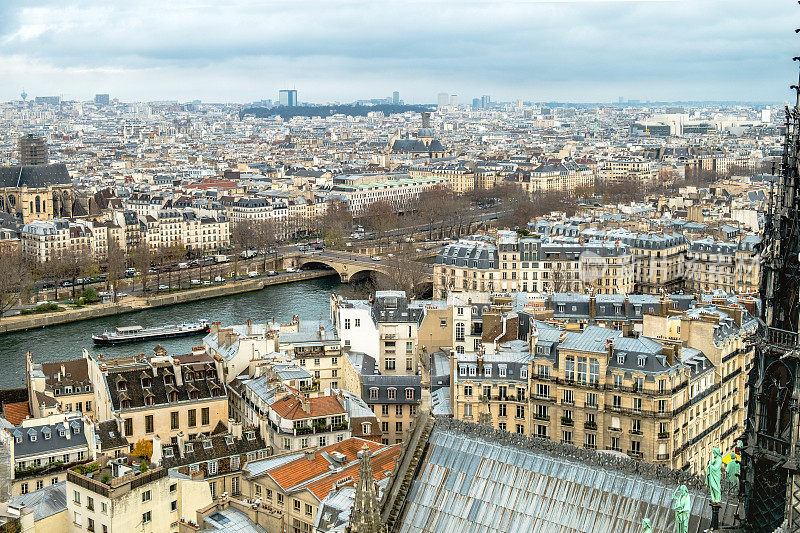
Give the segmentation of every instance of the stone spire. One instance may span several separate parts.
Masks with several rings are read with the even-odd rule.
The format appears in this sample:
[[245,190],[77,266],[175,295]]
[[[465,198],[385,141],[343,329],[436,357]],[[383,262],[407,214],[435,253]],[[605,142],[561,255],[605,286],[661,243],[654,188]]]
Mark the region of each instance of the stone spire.
[[370,460],[371,454],[368,446],[364,443],[360,458],[358,480],[355,492],[354,503],[347,529],[348,533],[381,533],[385,531],[380,518],[380,507]]

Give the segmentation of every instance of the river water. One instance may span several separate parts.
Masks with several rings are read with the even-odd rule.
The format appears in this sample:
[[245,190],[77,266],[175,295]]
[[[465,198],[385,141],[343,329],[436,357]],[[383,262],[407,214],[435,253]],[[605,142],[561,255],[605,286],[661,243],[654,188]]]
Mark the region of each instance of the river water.
[[[140,343],[111,347],[94,347],[90,335],[124,325],[138,325],[149,327],[202,320],[219,321],[224,325],[245,323],[248,318],[258,323],[273,319],[286,322],[296,313],[302,320],[329,320],[329,293],[335,292],[353,296],[364,297],[370,288],[341,284],[336,275],[267,287],[262,290],[108,317],[4,335],[0,335],[0,388],[25,387],[25,353],[30,351],[37,363],[79,358],[84,348],[93,353],[101,352],[106,355],[117,356],[139,353],[151,353],[156,343]],[[200,336],[159,341],[171,354],[187,354],[192,347],[200,342]]]

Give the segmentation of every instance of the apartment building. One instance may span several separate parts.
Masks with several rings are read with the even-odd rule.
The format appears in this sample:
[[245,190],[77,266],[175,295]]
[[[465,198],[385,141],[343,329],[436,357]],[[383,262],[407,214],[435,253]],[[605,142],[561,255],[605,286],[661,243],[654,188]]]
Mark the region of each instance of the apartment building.
[[442,176],[418,177],[410,177],[405,174],[387,175],[347,175],[335,177],[331,194],[341,197],[354,217],[359,217],[363,215],[371,204],[379,200],[387,201],[392,205],[395,211],[402,212],[412,208],[423,194],[434,187],[447,186],[449,180]]
[[10,495],[14,497],[41,489],[46,486],[57,484],[65,479],[67,469],[71,466],[96,459],[96,444],[94,430],[95,425],[90,418],[83,416],[78,412],[63,414],[59,413],[39,418],[23,420],[18,426],[11,426],[0,431],[0,443],[11,464],[10,478],[1,482],[10,484]]
[[447,187],[456,193],[459,194],[472,190],[477,186],[477,175],[473,168],[460,162],[439,162],[424,166],[412,166],[408,168],[408,174],[413,178],[420,178],[441,177],[445,178]]
[[400,452],[400,445],[388,446],[357,438],[351,438],[315,451],[287,454],[247,464],[245,477],[249,497],[258,500],[281,513],[286,529],[279,523],[280,529],[268,529],[271,523],[267,523],[267,533],[282,533],[286,531],[314,531],[322,510],[322,503],[330,493],[347,486],[351,487],[357,481],[359,473],[359,460],[364,450],[371,452],[370,461],[375,482],[384,481],[393,469]]
[[67,472],[66,495],[68,533],[83,533],[87,531],[99,533],[120,533],[134,531],[149,533],[178,532],[181,518],[196,510],[212,503],[209,484],[205,480],[189,478],[179,474],[172,476],[165,467],[150,465],[141,466],[138,461],[129,465],[125,458],[110,460],[103,458],[91,464],[74,467]]
[[90,417],[94,416],[94,394],[93,385],[88,373],[88,364],[85,358],[55,362],[34,363],[30,352],[26,356],[27,378],[27,386],[31,411],[34,418],[51,414],[56,408],[59,412],[66,413],[76,411]]
[[[566,331],[535,320],[524,331],[531,344],[516,340],[499,346],[496,351],[452,355],[451,398],[454,417],[589,448],[611,450],[635,458],[701,473],[714,445],[729,450],[744,427],[742,406],[747,402],[744,376],[752,362],[752,350],[747,348],[746,337],[757,325],[743,306],[702,304],[686,311],[673,310],[644,317],[643,336],[625,338],[620,331],[608,327],[588,326],[582,331]],[[499,365],[505,366],[501,377]],[[527,391],[527,400],[520,399]]]
[[705,290],[709,291],[722,290],[729,294],[751,292],[757,292],[760,284],[760,266],[755,246],[760,241],[756,235],[747,235],[739,243],[716,241],[709,237],[692,241],[688,247],[686,258],[686,290],[697,291]]
[[548,237],[521,237],[515,232],[500,230],[494,243],[485,238],[467,238],[447,246],[437,255],[434,266],[434,293],[444,298],[449,289],[461,289],[471,291],[531,292],[552,290],[558,292],[580,292],[591,290],[599,294],[631,293],[634,288],[634,261],[629,247],[621,242],[581,242],[576,239],[552,239]]
[[104,360],[97,356],[88,356],[89,372],[95,393],[95,413],[99,420],[120,419],[124,438],[132,445],[141,440],[153,441],[157,436],[162,442],[176,441],[181,434],[191,439],[201,434],[207,435],[220,426],[224,428],[228,420],[228,405],[226,387],[218,378],[213,359],[204,353],[196,353],[174,357],[162,351],[151,357],[113,360]]
[[658,168],[655,162],[636,159],[615,159],[609,160],[599,161],[597,170],[598,174],[598,178],[601,182],[612,183],[631,183],[644,184],[654,182],[658,176]]
[[544,163],[531,170],[519,170],[505,178],[504,182],[518,186],[530,196],[533,197],[537,195],[557,192],[571,194],[580,189],[588,189],[594,185],[595,173],[590,167],[571,161],[566,160],[556,163]]
[[411,302],[403,291],[377,291],[371,300],[351,300],[332,294],[331,303],[331,318],[344,348],[354,351],[362,352],[375,358],[383,375],[405,375],[418,373],[419,368],[418,333],[425,311],[425,302]]

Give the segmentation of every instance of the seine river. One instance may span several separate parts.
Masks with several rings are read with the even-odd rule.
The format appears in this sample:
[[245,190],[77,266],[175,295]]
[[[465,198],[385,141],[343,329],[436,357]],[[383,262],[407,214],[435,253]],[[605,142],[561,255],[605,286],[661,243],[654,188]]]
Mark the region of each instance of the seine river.
[[[296,313],[302,320],[329,320],[329,293],[334,292],[364,297],[368,288],[340,284],[338,276],[327,277],[271,286],[258,291],[159,308],[0,336],[0,389],[25,386],[25,353],[30,350],[35,361],[54,361],[80,357],[83,349],[114,356],[136,353],[151,353],[156,343],[141,343],[112,347],[93,347],[91,334],[124,325],[140,325],[147,327],[203,320],[220,321],[223,325],[244,323],[249,318],[256,322],[271,320],[287,321]],[[160,343],[172,354],[186,353],[199,342],[199,336],[180,339],[165,340]]]

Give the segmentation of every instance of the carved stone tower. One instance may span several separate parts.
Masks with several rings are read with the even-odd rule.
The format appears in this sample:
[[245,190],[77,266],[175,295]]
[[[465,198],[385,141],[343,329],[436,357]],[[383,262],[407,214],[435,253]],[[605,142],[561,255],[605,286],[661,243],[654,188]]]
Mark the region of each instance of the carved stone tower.
[[347,529],[348,533],[383,533],[385,529],[382,524],[380,514],[381,510],[375,485],[374,477],[370,461],[371,452],[365,443],[360,455],[359,473],[354,498],[354,503]]
[[800,160],[800,87],[792,85],[797,94],[795,106],[786,108],[786,129],[780,170],[771,187],[769,207],[765,217],[765,228],[760,250],[762,265],[761,293],[763,326],[755,339],[755,361],[748,380],[749,402],[744,448],[742,452],[743,474],[742,483],[747,525],[753,531],[771,532],[782,526],[784,531],[800,531],[800,413],[797,408],[800,397],[800,344],[797,339],[800,328]]

